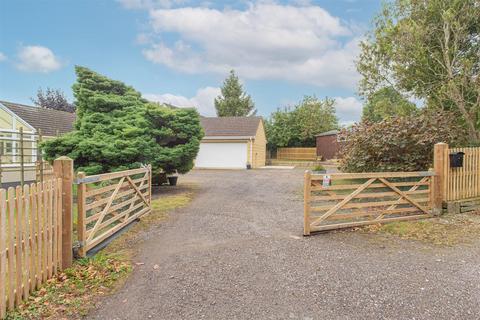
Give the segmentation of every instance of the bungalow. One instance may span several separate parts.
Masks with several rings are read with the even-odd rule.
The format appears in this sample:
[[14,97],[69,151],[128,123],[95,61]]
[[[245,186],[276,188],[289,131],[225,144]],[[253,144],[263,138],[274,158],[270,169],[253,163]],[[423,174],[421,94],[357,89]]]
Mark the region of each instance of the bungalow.
[[[53,110],[4,101],[0,101],[0,147],[1,173],[0,182],[13,181],[18,181],[18,171],[20,159],[19,130],[23,128],[24,140],[23,157],[24,165],[32,167],[25,177],[25,181],[34,180],[35,171],[33,167],[38,158],[37,153],[38,135],[40,131],[45,139],[51,138],[72,131],[75,118],[75,114],[62,111]],[[263,120],[259,117],[202,117],[201,122],[205,135],[201,142],[199,152],[195,161],[195,168],[237,169],[254,168],[265,166],[266,156],[266,138]],[[11,177],[7,177],[6,166],[17,173]]]
[[266,136],[263,121],[261,117],[202,117],[201,122],[205,135],[201,142],[199,152],[195,161],[195,168],[237,169],[256,168],[265,166],[266,158]]
[[[25,181],[31,181],[35,180],[35,163],[38,159],[37,150],[38,141],[40,131],[44,139],[48,139],[68,132],[72,130],[75,118],[75,114],[62,111],[53,110],[4,101],[0,101],[0,139],[1,183],[20,181],[20,173],[19,173],[22,157],[25,169]],[[23,130],[23,141],[20,143],[20,129]]]

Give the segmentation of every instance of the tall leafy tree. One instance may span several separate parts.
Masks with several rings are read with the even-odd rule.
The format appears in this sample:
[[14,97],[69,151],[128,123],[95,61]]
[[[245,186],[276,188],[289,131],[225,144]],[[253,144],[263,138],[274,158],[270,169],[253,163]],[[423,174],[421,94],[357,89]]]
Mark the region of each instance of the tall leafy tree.
[[404,95],[425,99],[427,107],[453,111],[467,128],[470,141],[479,143],[480,138],[480,7],[477,0],[396,0],[386,5],[375,20],[375,27],[361,46],[361,53],[356,67],[363,77],[360,84],[360,93],[367,97],[383,87],[391,86]]
[[388,118],[391,118],[397,116],[407,116],[417,112],[417,107],[406,99],[392,87],[386,87],[381,89],[369,96],[366,103],[363,108],[362,121],[378,122]]
[[214,102],[217,114],[218,117],[235,116],[240,116],[255,115],[255,109],[254,104],[250,96],[245,93],[238,77],[232,69],[229,76],[226,80],[225,80],[221,89],[221,95],[216,98]]
[[64,92],[59,89],[52,89],[47,87],[45,91],[40,87],[37,91],[36,97],[31,99],[34,104],[39,106],[43,108],[51,109],[73,113],[75,112],[75,105],[69,102],[65,96]]
[[173,109],[144,100],[139,92],[119,81],[112,80],[86,68],[76,66],[77,81],[73,86],[77,109],[77,118],[74,131],[55,139],[44,142],[43,147],[48,159],[52,159],[65,155],[74,159],[76,168],[85,171],[89,174],[94,174],[133,168],[137,168],[143,164],[151,163],[155,171],[163,170],[167,173],[177,171],[183,174],[193,168],[193,161],[196,156],[203,133],[200,125],[198,113],[193,109]]
[[266,123],[267,138],[270,150],[278,147],[288,147],[315,146],[315,136],[320,133],[339,128],[338,119],[335,113],[334,100],[328,98],[321,100],[313,96],[305,96],[302,101],[292,107],[288,107],[277,110],[271,114],[270,118]]

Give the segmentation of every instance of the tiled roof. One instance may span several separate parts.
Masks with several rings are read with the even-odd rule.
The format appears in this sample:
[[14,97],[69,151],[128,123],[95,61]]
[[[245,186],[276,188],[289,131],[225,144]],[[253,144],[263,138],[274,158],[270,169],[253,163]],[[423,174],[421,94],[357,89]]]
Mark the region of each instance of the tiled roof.
[[57,133],[62,134],[72,131],[74,122],[76,117],[74,113],[65,112],[56,110],[24,105],[5,101],[0,101],[0,103],[6,107],[37,130],[41,129],[43,135],[50,136],[55,136]]
[[255,136],[259,125],[262,118],[260,117],[201,117],[201,124],[205,132],[205,136],[240,136],[244,137],[246,136],[251,137]]

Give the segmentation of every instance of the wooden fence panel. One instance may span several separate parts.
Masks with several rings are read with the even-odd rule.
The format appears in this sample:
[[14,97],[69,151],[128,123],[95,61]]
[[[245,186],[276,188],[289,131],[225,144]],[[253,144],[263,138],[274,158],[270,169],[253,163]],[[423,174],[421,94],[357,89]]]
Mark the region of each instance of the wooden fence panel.
[[313,161],[317,159],[316,148],[317,147],[313,147],[309,148],[278,148],[277,151],[277,159],[280,160],[300,160]]
[[55,275],[61,266],[62,257],[61,252],[61,220],[62,208],[61,197],[62,183],[61,179],[52,179],[47,182],[15,187],[17,188],[0,189],[0,318],[5,318],[7,310],[11,310],[29,297],[30,293],[47,280]]
[[[444,190],[444,201],[451,201],[471,199],[480,197],[480,147],[472,147],[470,148],[451,148],[447,149],[445,170],[446,176]],[[450,168],[450,159],[449,154],[464,152],[463,165],[462,167]]]
[[304,177],[304,234],[308,235],[312,232],[396,221],[416,219],[430,217],[432,212],[433,198],[432,192],[433,172],[361,173],[313,174],[308,170]]
[[83,173],[79,173],[77,177],[78,191],[77,195],[78,207],[77,233],[80,244],[79,255],[84,257],[88,251],[135,220],[151,211],[151,166],[145,168],[137,169],[91,176],[87,176]]

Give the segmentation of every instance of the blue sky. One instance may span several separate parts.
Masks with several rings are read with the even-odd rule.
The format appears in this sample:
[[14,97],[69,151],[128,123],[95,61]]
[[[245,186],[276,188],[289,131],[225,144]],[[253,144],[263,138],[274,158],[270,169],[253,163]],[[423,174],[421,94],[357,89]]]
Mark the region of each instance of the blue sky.
[[358,53],[358,42],[369,28],[372,19],[381,6],[379,1],[368,0],[286,1],[206,1],[172,0],[1,0],[0,5],[0,99],[30,104],[30,99],[39,87],[61,88],[72,99],[71,86],[75,80],[74,65],[81,65],[133,86],[149,99],[168,102],[184,106],[196,106],[203,115],[214,115],[213,100],[230,68],[236,70],[247,91],[253,98],[260,115],[267,116],[275,109],[301,100],[304,95],[327,96],[337,98],[337,114],[343,123],[358,120],[361,110],[361,102],[355,94],[358,75],[352,63]]

